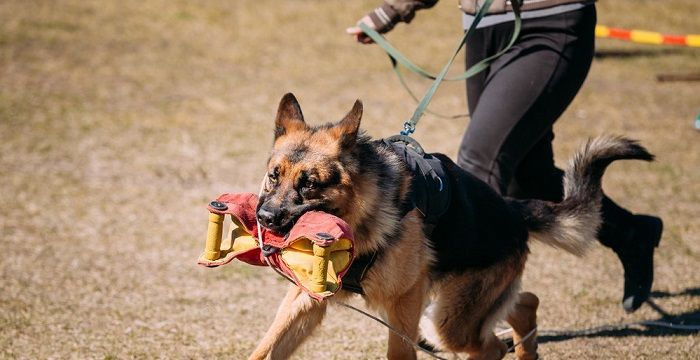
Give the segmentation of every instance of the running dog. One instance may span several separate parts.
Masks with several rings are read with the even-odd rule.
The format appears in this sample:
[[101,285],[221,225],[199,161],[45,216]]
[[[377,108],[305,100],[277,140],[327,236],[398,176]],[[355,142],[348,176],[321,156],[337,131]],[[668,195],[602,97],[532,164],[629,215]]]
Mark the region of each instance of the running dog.
[[[346,220],[354,234],[356,255],[372,258],[364,263],[359,284],[368,306],[383,314],[391,326],[416,341],[420,338],[419,321],[427,304],[431,303],[432,320],[439,346],[447,351],[468,353],[472,359],[501,359],[507,348],[493,333],[497,321],[505,319],[514,329],[514,341],[518,342],[535,328],[538,299],[534,294],[520,291],[521,277],[529,251],[527,242],[531,238],[580,256],[593,241],[600,225],[601,179],[606,167],[617,159],[653,160],[653,156],[634,141],[618,137],[600,137],[588,142],[572,159],[564,179],[565,197],[559,204],[537,200],[518,200],[501,197],[486,184],[458,167],[446,156],[438,154],[405,155],[415,150],[383,140],[372,140],[359,129],[363,108],[359,100],[341,121],[318,126],[307,126],[295,96],[288,94],[281,99],[275,121],[274,142],[268,163],[267,176],[257,210],[258,221],[266,227],[284,234],[302,214],[311,210],[325,211]],[[296,286],[291,286],[280,306],[271,326],[253,353],[250,359],[287,358],[308,337],[324,317],[328,301],[315,301]],[[387,356],[391,359],[416,359],[415,348],[396,335],[389,333]],[[537,359],[537,343],[533,335],[516,348],[516,355],[520,360]],[[348,297],[351,292],[341,291],[331,301]]]

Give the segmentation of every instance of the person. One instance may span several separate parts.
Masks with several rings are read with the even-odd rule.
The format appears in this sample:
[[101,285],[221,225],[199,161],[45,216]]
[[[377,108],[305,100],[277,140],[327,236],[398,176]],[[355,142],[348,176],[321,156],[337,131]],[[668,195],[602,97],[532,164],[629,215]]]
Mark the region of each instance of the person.
[[[594,32],[596,21],[596,8],[593,0],[524,0],[522,7],[522,30],[514,45],[503,55],[491,63],[488,69],[467,80],[467,99],[471,120],[461,142],[457,162],[463,168],[487,183],[503,196],[559,201],[563,198],[563,171],[555,167],[552,147],[553,125],[578,93],[589,71],[594,53]],[[624,270],[623,308],[628,312],[634,312],[648,299],[653,281],[653,254],[661,239],[663,223],[659,217],[631,213],[605,196],[602,202],[603,223],[598,234],[599,241],[617,254]],[[466,68],[496,53],[507,45],[514,31],[514,14],[507,0],[495,0],[489,12],[479,23],[476,30],[467,42]],[[410,23],[417,10],[431,8],[438,0],[386,0],[383,4],[359,20],[381,33],[385,33],[401,22]],[[477,0],[461,0],[464,30],[474,21]],[[360,43],[369,44],[372,40],[356,25],[345,30]]]

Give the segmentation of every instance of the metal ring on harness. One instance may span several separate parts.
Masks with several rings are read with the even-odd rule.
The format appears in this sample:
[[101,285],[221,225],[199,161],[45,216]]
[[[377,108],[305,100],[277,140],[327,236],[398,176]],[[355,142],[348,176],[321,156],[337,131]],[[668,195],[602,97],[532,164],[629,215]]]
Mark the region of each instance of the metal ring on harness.
[[404,124],[404,129],[399,133],[402,135],[406,136],[410,135],[415,132],[415,125],[411,123],[408,121],[407,120]]

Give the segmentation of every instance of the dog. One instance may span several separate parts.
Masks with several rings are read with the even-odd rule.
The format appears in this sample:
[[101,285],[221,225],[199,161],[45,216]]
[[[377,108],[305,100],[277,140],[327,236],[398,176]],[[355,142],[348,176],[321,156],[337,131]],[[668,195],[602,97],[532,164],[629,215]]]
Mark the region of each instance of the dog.
[[[449,199],[447,207],[428,225],[426,213],[410,199],[416,192],[416,176],[395,146],[382,140],[372,140],[359,129],[363,108],[359,99],[341,121],[318,126],[308,126],[295,96],[287,93],[280,101],[275,121],[274,142],[267,165],[267,175],[257,209],[258,220],[263,226],[281,233],[288,231],[303,213],[313,210],[325,211],[341,218],[349,224],[354,234],[356,255],[378,254],[361,279],[363,296],[368,306],[384,315],[391,326],[415,341],[419,341],[419,320],[429,302],[435,334],[441,348],[450,352],[467,353],[472,359],[501,359],[508,349],[493,333],[495,324],[504,319],[514,328],[514,342],[518,342],[535,329],[538,299],[534,294],[520,291],[522,274],[529,251],[527,241],[531,238],[580,256],[594,239],[600,225],[601,179],[606,167],[616,159],[652,160],[653,156],[635,141],[617,137],[600,137],[588,142],[572,159],[564,177],[565,197],[561,203],[503,198],[483,182],[460,168],[445,155],[429,153],[423,157],[439,160],[443,181],[447,182]],[[293,284],[281,303],[271,326],[252,354],[251,359],[288,358],[324,318],[329,301],[341,300],[353,294],[343,290],[327,301],[316,301]],[[387,353],[388,359],[416,359],[416,349],[397,335],[389,333]],[[515,348],[517,358],[522,360],[537,359],[537,344],[534,335]]]

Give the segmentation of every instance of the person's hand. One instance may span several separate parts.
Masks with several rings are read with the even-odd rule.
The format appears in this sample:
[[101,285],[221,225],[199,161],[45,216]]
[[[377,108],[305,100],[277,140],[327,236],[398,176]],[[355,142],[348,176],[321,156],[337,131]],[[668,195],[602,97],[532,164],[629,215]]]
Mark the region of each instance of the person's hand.
[[359,20],[355,26],[346,29],[346,33],[347,33],[355,38],[355,40],[363,44],[370,44],[374,42],[368,35],[363,32],[359,25],[364,23],[369,27],[381,34],[388,32],[393,29],[396,24],[402,20],[398,12],[391,7],[388,3],[384,3],[383,5],[370,12]]
[[364,44],[369,44],[373,43],[373,40],[363,32],[359,26],[360,23],[364,23],[369,27],[375,30],[377,29],[377,27],[368,15],[366,15],[358,21],[356,26],[346,28],[346,33],[354,37],[357,42]]

